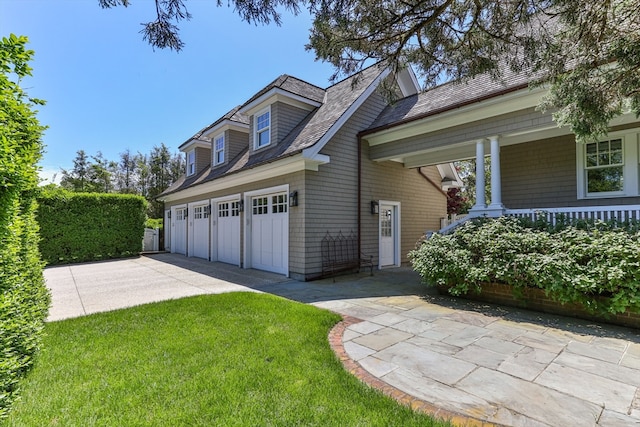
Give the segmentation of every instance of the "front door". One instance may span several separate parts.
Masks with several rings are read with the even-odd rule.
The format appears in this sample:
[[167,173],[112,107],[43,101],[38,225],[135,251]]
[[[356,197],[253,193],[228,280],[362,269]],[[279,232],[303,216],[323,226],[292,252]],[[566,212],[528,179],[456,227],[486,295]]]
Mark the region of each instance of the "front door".
[[379,259],[380,267],[391,266],[398,265],[398,250],[397,252],[398,238],[397,234],[398,226],[397,214],[398,210],[396,206],[388,204],[381,204],[379,211]]

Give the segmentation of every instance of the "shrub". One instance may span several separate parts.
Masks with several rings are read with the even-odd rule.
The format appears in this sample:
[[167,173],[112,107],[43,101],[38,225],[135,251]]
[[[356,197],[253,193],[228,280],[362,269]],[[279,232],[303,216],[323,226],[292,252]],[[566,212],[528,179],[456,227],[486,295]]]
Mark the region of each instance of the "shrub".
[[31,368],[38,349],[49,304],[49,295],[44,283],[41,260],[38,251],[38,225],[35,219],[36,205],[34,194],[38,181],[37,163],[41,156],[42,145],[41,138],[44,129],[36,118],[33,105],[43,102],[28,98],[26,93],[9,76],[19,79],[31,74],[28,64],[34,52],[25,49],[27,38],[12,36],[0,39],[0,350],[0,418],[6,417],[13,403],[19,396],[19,382]]
[[89,193],[74,193],[60,189],[55,190],[43,190],[40,195],[38,216],[41,232],[40,249],[44,260],[50,264],[60,264],[76,262],[92,261],[137,255],[142,249],[142,242],[146,217],[146,202],[143,197],[131,195]]
[[483,283],[497,282],[513,286],[514,294],[519,295],[524,287],[537,287],[542,289],[551,297],[561,303],[579,303],[592,312],[607,313],[623,312],[627,310],[640,311],[640,234],[634,224],[600,223],[596,222],[573,225],[566,223],[559,227],[541,222],[531,223],[508,217],[503,217],[495,220],[479,220],[466,223],[450,235],[434,235],[409,254],[413,267],[428,284],[446,286],[453,295],[461,295],[471,291],[480,291]]

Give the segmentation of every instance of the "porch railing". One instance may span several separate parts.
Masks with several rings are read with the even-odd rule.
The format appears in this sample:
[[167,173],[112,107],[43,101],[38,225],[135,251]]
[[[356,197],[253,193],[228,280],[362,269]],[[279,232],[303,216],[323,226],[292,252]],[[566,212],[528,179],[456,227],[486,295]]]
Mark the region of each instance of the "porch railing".
[[[559,208],[508,209],[504,210],[503,215],[529,219],[533,221],[540,219],[544,219],[554,225],[559,221],[596,220],[609,221],[614,219],[622,222],[629,221],[640,221],[640,205],[614,205],[612,206],[563,207]],[[477,214],[471,214],[450,222],[439,230],[439,234],[447,234],[468,220],[482,216]]]

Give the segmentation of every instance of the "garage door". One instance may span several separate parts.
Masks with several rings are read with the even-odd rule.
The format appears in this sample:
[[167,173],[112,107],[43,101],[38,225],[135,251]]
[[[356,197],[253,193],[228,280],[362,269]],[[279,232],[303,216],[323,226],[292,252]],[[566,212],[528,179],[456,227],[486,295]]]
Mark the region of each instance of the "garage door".
[[217,241],[217,251],[218,261],[236,265],[240,265],[240,224],[239,201],[225,201],[217,202],[217,231],[216,235]]
[[178,253],[186,255],[187,231],[186,207],[177,207],[173,210],[171,226],[172,224],[171,248],[171,252]]
[[191,216],[189,234],[189,256],[207,259],[209,259],[209,205],[207,201],[203,203],[198,203],[190,204],[191,213],[189,212]]
[[288,271],[288,206],[286,193],[278,193],[252,197],[251,212],[252,216],[251,227],[251,262],[253,268],[274,272],[287,275]]

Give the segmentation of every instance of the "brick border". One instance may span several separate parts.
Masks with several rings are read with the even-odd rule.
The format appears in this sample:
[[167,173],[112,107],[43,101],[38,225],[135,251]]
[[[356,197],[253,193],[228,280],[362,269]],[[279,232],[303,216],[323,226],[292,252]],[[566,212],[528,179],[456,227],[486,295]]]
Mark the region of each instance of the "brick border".
[[385,395],[392,398],[402,405],[409,407],[415,411],[421,412],[439,418],[450,421],[454,425],[469,427],[500,427],[501,425],[484,421],[462,414],[442,409],[429,402],[411,395],[383,381],[366,370],[356,361],[350,358],[344,349],[343,340],[343,335],[346,329],[350,326],[363,322],[363,320],[347,315],[342,315],[343,320],[336,324],[330,331],[328,335],[329,345],[346,370],[367,385],[380,391]]

